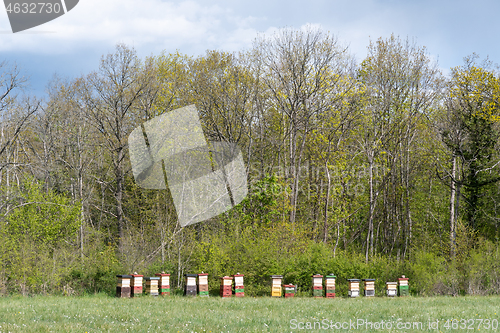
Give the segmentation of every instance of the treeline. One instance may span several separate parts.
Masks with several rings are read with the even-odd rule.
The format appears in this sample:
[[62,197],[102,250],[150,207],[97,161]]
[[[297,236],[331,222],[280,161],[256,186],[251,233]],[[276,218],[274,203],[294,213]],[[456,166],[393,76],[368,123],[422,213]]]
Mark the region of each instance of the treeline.
[[[216,290],[219,276],[244,273],[249,294],[259,295],[268,289],[270,274],[284,274],[286,281],[308,289],[311,273],[334,273],[340,278],[377,278],[380,285],[403,274],[410,277],[412,292],[424,294],[484,294],[500,292],[499,163],[500,75],[492,64],[472,54],[445,76],[423,47],[395,36],[370,42],[367,57],[358,65],[346,46],[325,31],[284,29],[271,36],[258,37],[250,50],[234,53],[212,50],[197,58],[174,52],[140,59],[132,48],[119,44],[113,53],[103,57],[96,71],[75,79],[53,79],[43,100],[28,97],[20,70],[5,63],[1,65],[0,118],[0,294],[113,292],[115,274],[171,272],[174,286],[181,287],[183,273],[208,272]],[[195,103],[208,141],[234,142],[242,150],[248,174],[249,197],[229,212],[202,223],[180,228],[168,190],[147,190],[137,187],[132,174],[128,150],[128,136],[133,129],[157,115]]]

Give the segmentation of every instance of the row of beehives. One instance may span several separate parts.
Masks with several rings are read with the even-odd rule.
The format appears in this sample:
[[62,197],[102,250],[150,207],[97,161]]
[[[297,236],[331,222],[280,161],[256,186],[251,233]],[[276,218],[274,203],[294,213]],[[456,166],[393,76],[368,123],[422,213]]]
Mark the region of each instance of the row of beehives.
[[166,274],[164,272],[155,274],[155,277],[145,277],[142,275],[136,273],[129,275],[117,275],[118,281],[116,289],[116,297],[137,297],[143,295],[143,279],[146,283],[146,287],[145,290],[146,294],[154,296],[163,295],[170,295],[170,274]]
[[[155,274],[155,277],[145,277],[136,273],[129,275],[117,275],[118,281],[116,291],[116,297],[137,297],[143,295],[143,279],[146,284],[145,294],[153,296],[164,295],[170,295],[170,275],[163,272]],[[208,283],[208,274],[203,272],[200,274],[185,274],[184,296],[209,296]],[[244,296],[243,274],[238,273],[231,277],[225,276],[221,278],[220,293],[220,297],[230,297],[234,294],[237,298]],[[234,278],[234,287],[233,285]]]
[[[324,280],[322,275],[318,274],[312,276],[312,292],[314,297],[323,297],[323,289],[325,286],[325,298],[334,298],[336,294],[335,285],[336,276],[332,274],[326,276]],[[348,297],[357,297],[360,295],[361,281],[363,282],[364,297],[371,297],[375,296],[375,279],[348,279]],[[387,296],[393,297],[397,296],[399,289],[399,296],[409,296],[409,290],[408,279],[404,275],[400,278],[398,278],[398,282],[386,282],[386,290]],[[283,277],[279,275],[274,275],[273,278],[272,296],[281,297],[281,281]],[[296,289],[294,285],[285,285],[285,297],[293,297]]]
[[[136,297],[143,294],[143,278],[146,283],[145,293],[152,296],[165,295],[170,295],[170,274],[162,273],[155,274],[155,277],[144,277],[136,273],[131,275],[117,275],[118,279],[118,283],[116,293],[117,297]],[[200,274],[185,274],[185,280],[184,295],[189,296],[208,296],[208,274],[203,272]],[[244,296],[243,274],[238,273],[232,276],[227,276],[221,277],[220,292],[220,297],[230,297],[233,295],[237,297]],[[322,275],[317,274],[312,276],[312,292],[314,297],[323,297],[323,290],[325,289],[325,297],[330,298],[335,298],[335,282],[336,276],[332,274],[326,276],[324,280]],[[360,283],[363,282],[363,286],[364,296],[369,297],[375,296],[375,279],[348,279],[348,297],[358,297],[360,294]],[[285,298],[294,297],[296,292],[296,285],[282,285],[283,276],[279,275],[272,275],[272,280],[271,297],[282,297],[284,288],[284,294]],[[395,282],[386,282],[386,290],[387,296],[393,297],[398,295],[399,289],[399,296],[409,296],[409,290],[408,279],[404,275]]]

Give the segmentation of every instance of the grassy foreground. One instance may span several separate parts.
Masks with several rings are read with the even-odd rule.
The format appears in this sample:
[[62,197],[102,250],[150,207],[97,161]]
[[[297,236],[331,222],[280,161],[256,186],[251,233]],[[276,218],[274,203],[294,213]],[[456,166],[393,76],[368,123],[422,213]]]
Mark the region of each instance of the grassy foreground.
[[345,298],[327,299],[302,298],[286,299],[259,298],[223,299],[217,297],[203,298],[186,298],[179,296],[151,298],[120,299],[104,295],[78,297],[37,296],[33,297],[10,297],[0,298],[0,332],[290,332],[321,331],[340,332],[344,331],[361,332],[456,332],[462,331],[500,332],[500,297],[423,297],[391,298],[386,297],[349,299]]

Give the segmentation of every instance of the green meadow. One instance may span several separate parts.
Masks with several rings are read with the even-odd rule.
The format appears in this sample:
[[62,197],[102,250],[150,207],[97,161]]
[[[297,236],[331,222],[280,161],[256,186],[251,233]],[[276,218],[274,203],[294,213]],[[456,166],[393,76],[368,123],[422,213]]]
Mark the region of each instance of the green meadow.
[[333,299],[317,299],[310,297],[298,297],[290,299],[263,297],[228,298],[212,297],[207,298],[174,296],[168,297],[147,297],[124,299],[100,295],[73,297],[51,296],[20,297],[0,297],[0,332],[309,332],[466,332],[499,332],[500,296],[432,297],[417,297],[395,298],[382,297],[349,299],[341,297]]

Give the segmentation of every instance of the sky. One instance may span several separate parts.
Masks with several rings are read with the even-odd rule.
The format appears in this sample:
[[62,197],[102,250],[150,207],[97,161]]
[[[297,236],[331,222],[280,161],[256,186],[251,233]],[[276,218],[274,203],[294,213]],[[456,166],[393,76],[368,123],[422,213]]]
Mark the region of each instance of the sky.
[[55,20],[22,32],[12,33],[5,7],[0,7],[0,60],[19,67],[30,83],[30,93],[42,96],[48,83],[56,75],[62,78],[72,79],[98,69],[101,57],[114,51],[116,44],[123,43],[134,48],[141,58],[148,56],[179,51],[184,54],[195,56],[214,49],[232,52],[245,50],[251,48],[253,40],[260,35],[270,36],[281,27],[301,29],[308,25],[320,28],[336,36],[340,42],[346,45],[360,63],[366,55],[369,42],[395,34],[400,37],[414,39],[419,46],[425,46],[430,57],[436,61],[446,74],[451,67],[462,65],[464,57],[475,52],[483,59],[487,57],[494,63],[500,63],[500,46],[499,42],[500,22],[500,0],[374,0],[254,0],[250,1],[228,0],[189,0],[185,1],[139,0],[80,0],[75,8]]

